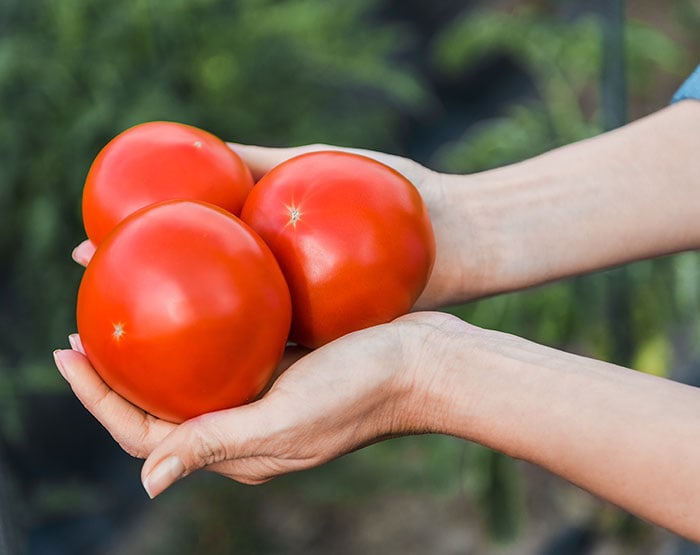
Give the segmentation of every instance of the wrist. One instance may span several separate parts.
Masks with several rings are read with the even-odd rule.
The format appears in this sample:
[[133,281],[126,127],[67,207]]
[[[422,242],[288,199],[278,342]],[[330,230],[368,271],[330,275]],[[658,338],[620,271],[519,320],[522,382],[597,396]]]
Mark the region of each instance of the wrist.
[[547,357],[542,347],[511,335],[479,328],[451,315],[422,313],[429,316],[422,329],[417,330],[420,337],[413,337],[413,353],[407,351],[410,358],[408,377],[412,382],[408,399],[412,431],[445,434],[476,442],[518,458],[527,458],[527,449],[523,447],[524,429],[521,427],[541,399],[539,392],[528,396],[524,391],[541,385],[531,372],[531,363]]
[[522,193],[537,184],[545,182],[545,176],[537,176],[529,169],[519,164],[468,175],[440,174],[439,178],[442,195],[440,210],[437,219],[440,225],[439,248],[434,272],[438,282],[445,284],[440,294],[441,306],[459,303],[521,288],[527,283],[527,275],[532,271],[527,263],[533,261],[523,249],[527,246],[520,238],[527,229],[518,228],[524,216]]
[[416,310],[427,310],[460,303],[489,294],[495,274],[492,270],[493,261],[497,254],[493,249],[494,243],[487,220],[480,209],[482,198],[490,193],[477,176],[467,176],[431,172],[431,186],[423,192],[433,224],[436,240],[436,259],[430,279],[425,290],[416,304]]
[[473,366],[470,357],[470,337],[483,331],[454,316],[439,312],[417,312],[401,318],[395,322],[402,326],[401,336],[401,363],[396,385],[397,408],[394,413],[399,421],[398,427],[402,433],[451,433],[450,422],[457,413],[464,411],[469,404],[470,391],[466,386],[470,380],[467,374]]
[[700,200],[693,141],[700,119],[700,102],[684,101],[619,129],[568,145],[518,163],[470,175],[444,175],[441,183],[444,207],[440,216],[445,231],[443,242],[455,281],[451,285],[449,302],[457,302],[525,288],[630,262],[698,247],[700,238],[696,209]]
[[447,283],[443,294],[441,306],[459,303],[537,285],[565,276],[562,270],[562,261],[571,258],[565,243],[556,239],[562,228],[571,224],[565,208],[557,209],[556,202],[572,192],[560,190],[562,183],[571,183],[577,180],[566,167],[535,158],[511,165],[469,175],[442,174],[440,178],[443,200],[439,219],[443,232],[435,272],[442,270],[450,277],[439,280]]

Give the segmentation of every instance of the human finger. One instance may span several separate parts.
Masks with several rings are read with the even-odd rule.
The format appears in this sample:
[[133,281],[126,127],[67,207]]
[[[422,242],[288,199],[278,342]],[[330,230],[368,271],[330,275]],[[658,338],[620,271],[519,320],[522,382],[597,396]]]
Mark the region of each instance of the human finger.
[[[146,458],[155,446],[174,428],[175,424],[158,419],[133,405],[110,388],[93,368],[85,355],[75,350],[55,350],[54,356],[57,367],[85,408],[99,421],[126,452],[138,458]],[[74,338],[71,343],[78,344]]]
[[96,246],[89,239],[82,242],[77,246],[76,246],[72,252],[72,257],[74,261],[83,266],[87,266],[88,263],[94,254],[96,250]]
[[229,142],[228,146],[241,157],[251,171],[255,180],[259,180],[267,172],[288,159],[305,153],[330,150],[353,153],[371,158],[391,167],[403,174],[418,186],[423,179],[427,171],[425,167],[407,158],[401,156],[365,149],[343,147],[319,143],[292,147],[268,147],[256,145],[251,145]]
[[249,145],[238,143],[227,143],[232,150],[238,154],[251,171],[254,178],[257,181],[270,170],[284,161],[293,157],[309,151],[309,147],[305,146],[301,147],[267,147],[255,145]]

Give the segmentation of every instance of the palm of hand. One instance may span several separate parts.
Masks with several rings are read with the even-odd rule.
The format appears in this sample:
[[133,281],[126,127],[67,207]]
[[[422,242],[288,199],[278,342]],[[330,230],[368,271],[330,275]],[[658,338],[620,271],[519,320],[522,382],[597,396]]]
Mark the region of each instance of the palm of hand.
[[[240,407],[203,415],[178,425],[155,418],[122,398],[105,384],[82,353],[78,337],[73,335],[74,350],[58,353],[62,372],[83,404],[107,429],[121,446],[134,457],[147,458],[142,474],[145,484],[159,463],[176,453],[180,465],[169,483],[153,483],[146,487],[151,495],[156,495],[175,480],[199,468],[207,468],[241,482],[252,484],[261,483],[281,474],[313,467],[385,436],[412,432],[412,423],[406,417],[412,382],[406,362],[405,336],[445,316],[423,313],[404,317],[394,322],[350,334],[300,358],[281,374],[268,392],[256,402]],[[290,353],[294,359],[299,353]]]

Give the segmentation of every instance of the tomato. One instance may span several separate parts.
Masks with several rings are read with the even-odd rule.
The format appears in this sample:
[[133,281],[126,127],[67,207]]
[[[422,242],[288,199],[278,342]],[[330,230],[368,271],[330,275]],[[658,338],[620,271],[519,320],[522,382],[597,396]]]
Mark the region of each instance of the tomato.
[[351,331],[389,321],[409,311],[426,285],[435,258],[435,241],[428,213],[420,195],[413,185],[398,172],[375,160],[355,154],[333,151],[323,151],[304,154],[286,161],[268,172],[253,189],[243,207],[241,219],[252,227],[272,249],[287,280],[292,297],[292,318],[291,339],[305,346],[317,347]]
[[200,202],[178,200],[157,203],[134,213],[115,228],[97,249],[85,272],[79,288],[77,303],[77,324],[87,357],[108,385],[131,402],[158,417],[177,422],[205,413],[246,403],[254,399],[269,381],[284,351],[291,319],[290,295],[282,273],[272,254],[259,237],[237,218],[220,208]]
[[84,225],[88,236],[95,244],[99,244],[116,224],[135,210],[159,201],[179,198],[205,201],[219,206],[238,216],[245,199],[253,185],[251,173],[239,157],[219,138],[201,129],[178,123],[161,121],[144,123],[126,130],[110,141],[98,154],[89,170],[84,187],[82,204]]

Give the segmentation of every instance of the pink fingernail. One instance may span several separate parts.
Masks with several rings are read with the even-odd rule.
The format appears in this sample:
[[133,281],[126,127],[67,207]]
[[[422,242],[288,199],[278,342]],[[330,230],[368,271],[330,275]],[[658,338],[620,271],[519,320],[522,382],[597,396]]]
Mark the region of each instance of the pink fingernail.
[[87,265],[94,254],[96,249],[95,245],[90,242],[86,240],[75,247],[72,252],[71,255],[74,261],[84,266],[88,266]]
[[84,264],[81,245],[78,245],[73,249],[71,253],[71,257],[72,259],[80,264]]
[[174,455],[163,460],[155,466],[143,481],[143,486],[148,496],[152,499],[161,493],[176,481],[184,476],[185,468],[181,460],[178,456]]
[[70,334],[68,337],[70,345],[73,350],[85,355],[85,353],[79,334]]
[[55,363],[60,373],[65,380],[68,381],[66,366],[63,360],[61,350],[56,349],[53,353]]

